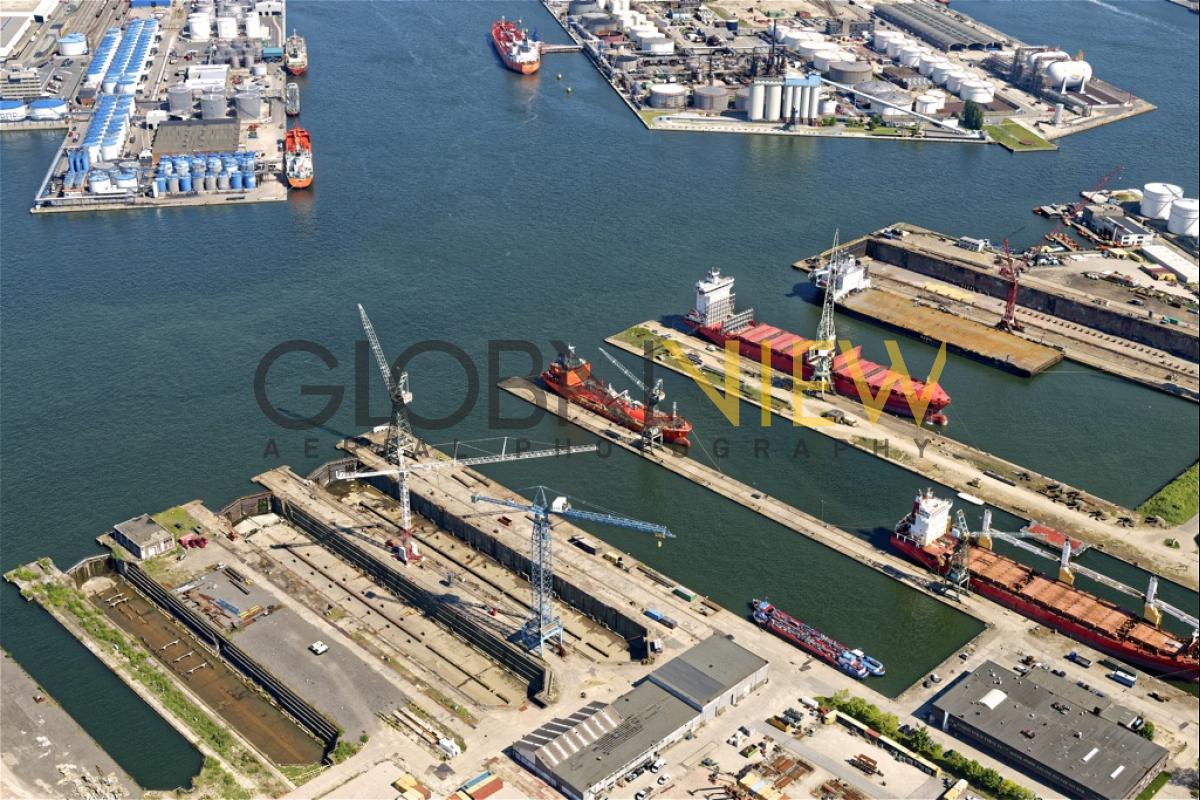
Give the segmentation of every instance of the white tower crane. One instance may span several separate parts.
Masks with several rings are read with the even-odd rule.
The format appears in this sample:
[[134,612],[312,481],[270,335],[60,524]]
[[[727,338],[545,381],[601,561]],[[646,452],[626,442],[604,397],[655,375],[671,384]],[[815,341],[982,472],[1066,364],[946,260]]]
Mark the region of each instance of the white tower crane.
[[421,557],[412,538],[412,517],[409,481],[409,474],[453,468],[533,459],[597,451],[598,447],[593,444],[535,450],[520,450],[508,453],[508,437],[504,437],[500,453],[462,459],[455,457],[443,461],[419,462],[406,461],[400,450],[400,465],[388,469],[358,472],[336,472],[335,477],[339,480],[350,480],[384,476],[396,477],[401,508],[401,523],[402,543],[398,555],[403,562],[412,563],[419,561]]
[[402,466],[404,462],[404,449],[411,445],[413,434],[407,412],[407,406],[412,400],[407,372],[401,372],[398,377],[393,375],[393,370],[385,355],[382,347],[371,322],[362,305],[358,303],[358,308],[363,327],[384,380],[391,405],[391,414],[384,449],[384,456],[388,462]]
[[659,539],[676,537],[664,526],[608,514],[571,509],[567,497],[558,496],[551,502],[547,501],[546,487],[538,486],[532,503],[472,495],[472,502],[485,502],[529,513],[533,516],[530,557],[531,614],[523,629],[523,637],[527,647],[541,653],[545,642],[556,638],[560,652],[562,648],[562,624],[552,609],[553,577],[551,526],[551,515],[567,519],[595,522],[653,534]]

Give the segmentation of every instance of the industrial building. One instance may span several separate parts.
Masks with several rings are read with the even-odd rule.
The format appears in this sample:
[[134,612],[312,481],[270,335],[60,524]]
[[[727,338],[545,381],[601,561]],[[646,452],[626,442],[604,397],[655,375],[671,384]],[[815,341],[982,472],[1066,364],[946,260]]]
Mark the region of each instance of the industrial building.
[[1135,796],[1164,768],[1169,752],[1120,723],[1140,726],[1137,716],[1054,675],[1021,676],[992,661],[986,661],[933,702],[935,721],[942,729],[961,736],[1022,767],[1036,777],[1064,790],[1067,795],[1085,800],[1108,800]]
[[113,526],[113,540],[138,560],[145,560],[171,551],[175,545],[174,537],[147,514],[142,514]]
[[1084,222],[1094,231],[1120,247],[1139,247],[1153,242],[1157,233],[1144,225],[1126,216],[1121,207],[1109,204],[1088,204],[1084,210]]
[[648,675],[630,691],[608,704],[591,702],[568,717],[554,719],[519,740],[510,748],[514,759],[572,800],[593,800],[636,768],[654,759],[657,753],[736,703],[767,680],[768,662],[724,636],[713,635]]
[[990,50],[1003,48],[1005,42],[998,38],[989,36],[979,29],[965,24],[946,13],[921,3],[881,4],[875,7],[875,15],[903,30],[911,33],[943,51]]

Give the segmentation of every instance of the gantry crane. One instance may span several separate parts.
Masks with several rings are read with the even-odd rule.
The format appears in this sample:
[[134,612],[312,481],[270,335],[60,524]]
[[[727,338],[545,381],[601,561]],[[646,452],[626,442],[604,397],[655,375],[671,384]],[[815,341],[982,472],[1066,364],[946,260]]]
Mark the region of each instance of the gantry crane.
[[411,446],[413,435],[407,412],[407,406],[412,400],[407,372],[401,372],[399,376],[395,376],[369,318],[362,305],[357,304],[363,327],[386,385],[391,406],[390,418],[383,453],[388,462],[403,467],[404,449]]
[[532,503],[490,497],[474,494],[471,502],[484,502],[532,514],[533,522],[531,537],[530,561],[531,607],[529,617],[521,633],[527,648],[542,653],[545,642],[557,638],[558,651],[562,652],[562,624],[552,608],[553,578],[551,515],[567,519],[600,523],[653,534],[660,540],[675,537],[666,526],[603,513],[584,511],[571,508],[567,497],[557,495],[551,503],[547,498],[547,486],[537,486]]
[[[643,399],[644,417],[642,427],[641,442],[643,449],[647,450],[662,443],[662,430],[660,426],[652,424],[654,408],[666,398],[662,379],[658,379],[654,384],[653,389],[649,389],[636,375],[613,356],[602,348],[598,348],[605,357],[643,392]],[[673,406],[672,417],[677,417],[677,409]]]
[[836,228],[833,244],[827,263],[828,276],[817,333],[815,346],[810,357],[813,368],[812,379],[819,383],[821,392],[826,391],[831,384],[832,374],[832,367],[836,345],[835,300],[840,230]]
[[401,546],[397,554],[404,563],[414,563],[422,558],[412,539],[412,517],[409,484],[409,475],[419,472],[430,472],[445,469],[533,459],[597,451],[598,447],[594,444],[580,445],[566,447],[508,452],[508,437],[504,437],[500,454],[492,454],[462,459],[453,456],[447,460],[416,462],[405,460],[403,450],[399,451],[400,463],[396,466],[381,470],[354,472],[339,471],[334,476],[339,480],[350,480],[384,476],[396,477],[398,484],[398,493],[401,506]]
[[1009,281],[1006,297],[1006,303],[1003,315],[996,326],[1000,330],[1012,332],[1022,331],[1025,327],[1016,317],[1016,311],[1020,276],[1023,265],[1012,253],[1007,236],[1003,243],[1003,260],[1001,266],[1001,275]]
[[[1029,531],[1015,532],[996,531],[991,528],[991,512],[988,508],[983,511],[981,530],[971,532],[962,509],[957,509],[953,534],[959,543],[951,557],[950,567],[946,575],[947,581],[962,590],[967,588],[969,559],[969,549],[973,541],[976,546],[992,549],[994,539],[1003,540],[1023,550],[1049,560],[1056,558],[1042,548],[1030,543],[1029,539],[1042,539],[1040,535]],[[1117,591],[1143,600],[1143,618],[1155,625],[1161,625],[1162,617],[1165,613],[1192,627],[1194,631],[1200,628],[1200,619],[1157,598],[1158,578],[1152,574],[1144,593],[1110,577],[1072,562],[1072,539],[1064,534],[1062,547],[1058,560],[1057,580],[1072,586],[1077,575],[1082,575]],[[1200,634],[1193,632],[1194,638]]]

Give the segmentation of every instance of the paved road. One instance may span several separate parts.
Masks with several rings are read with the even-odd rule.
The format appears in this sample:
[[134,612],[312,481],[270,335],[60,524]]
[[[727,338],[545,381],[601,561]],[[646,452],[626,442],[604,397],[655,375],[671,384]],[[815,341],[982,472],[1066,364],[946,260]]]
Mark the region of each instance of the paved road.
[[[42,693],[33,678],[5,654],[0,661],[0,717],[3,721],[3,747],[0,788],[0,798],[66,798],[70,800],[97,797],[141,797],[143,792],[103,749],[50,697],[40,704],[33,699]],[[89,775],[88,787],[66,775],[59,767],[63,765],[70,775]],[[97,767],[111,780],[103,784],[99,779]]]

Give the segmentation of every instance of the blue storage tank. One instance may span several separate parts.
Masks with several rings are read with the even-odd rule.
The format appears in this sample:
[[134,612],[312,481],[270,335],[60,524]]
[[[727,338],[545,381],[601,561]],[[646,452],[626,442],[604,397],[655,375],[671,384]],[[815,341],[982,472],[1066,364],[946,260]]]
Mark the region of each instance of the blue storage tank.
[[255,174],[252,172],[245,172],[243,178],[243,184],[244,188],[250,190],[255,189],[257,183]]
[[230,189],[237,191],[243,189],[243,182],[242,175],[238,170],[230,173]]
[[192,179],[190,175],[184,175],[179,178],[179,184],[180,192],[191,192],[192,188]]
[[191,167],[193,172],[201,172],[205,171],[207,163],[203,157],[196,156],[191,159]]
[[167,190],[167,178],[159,175],[154,181],[156,189],[159,194],[164,194]]
[[182,176],[190,174],[191,162],[187,157],[183,156],[175,157],[175,166],[176,172]]
[[210,172],[219,172],[221,168],[221,161],[218,155],[213,154],[209,154],[207,158],[207,170]]

